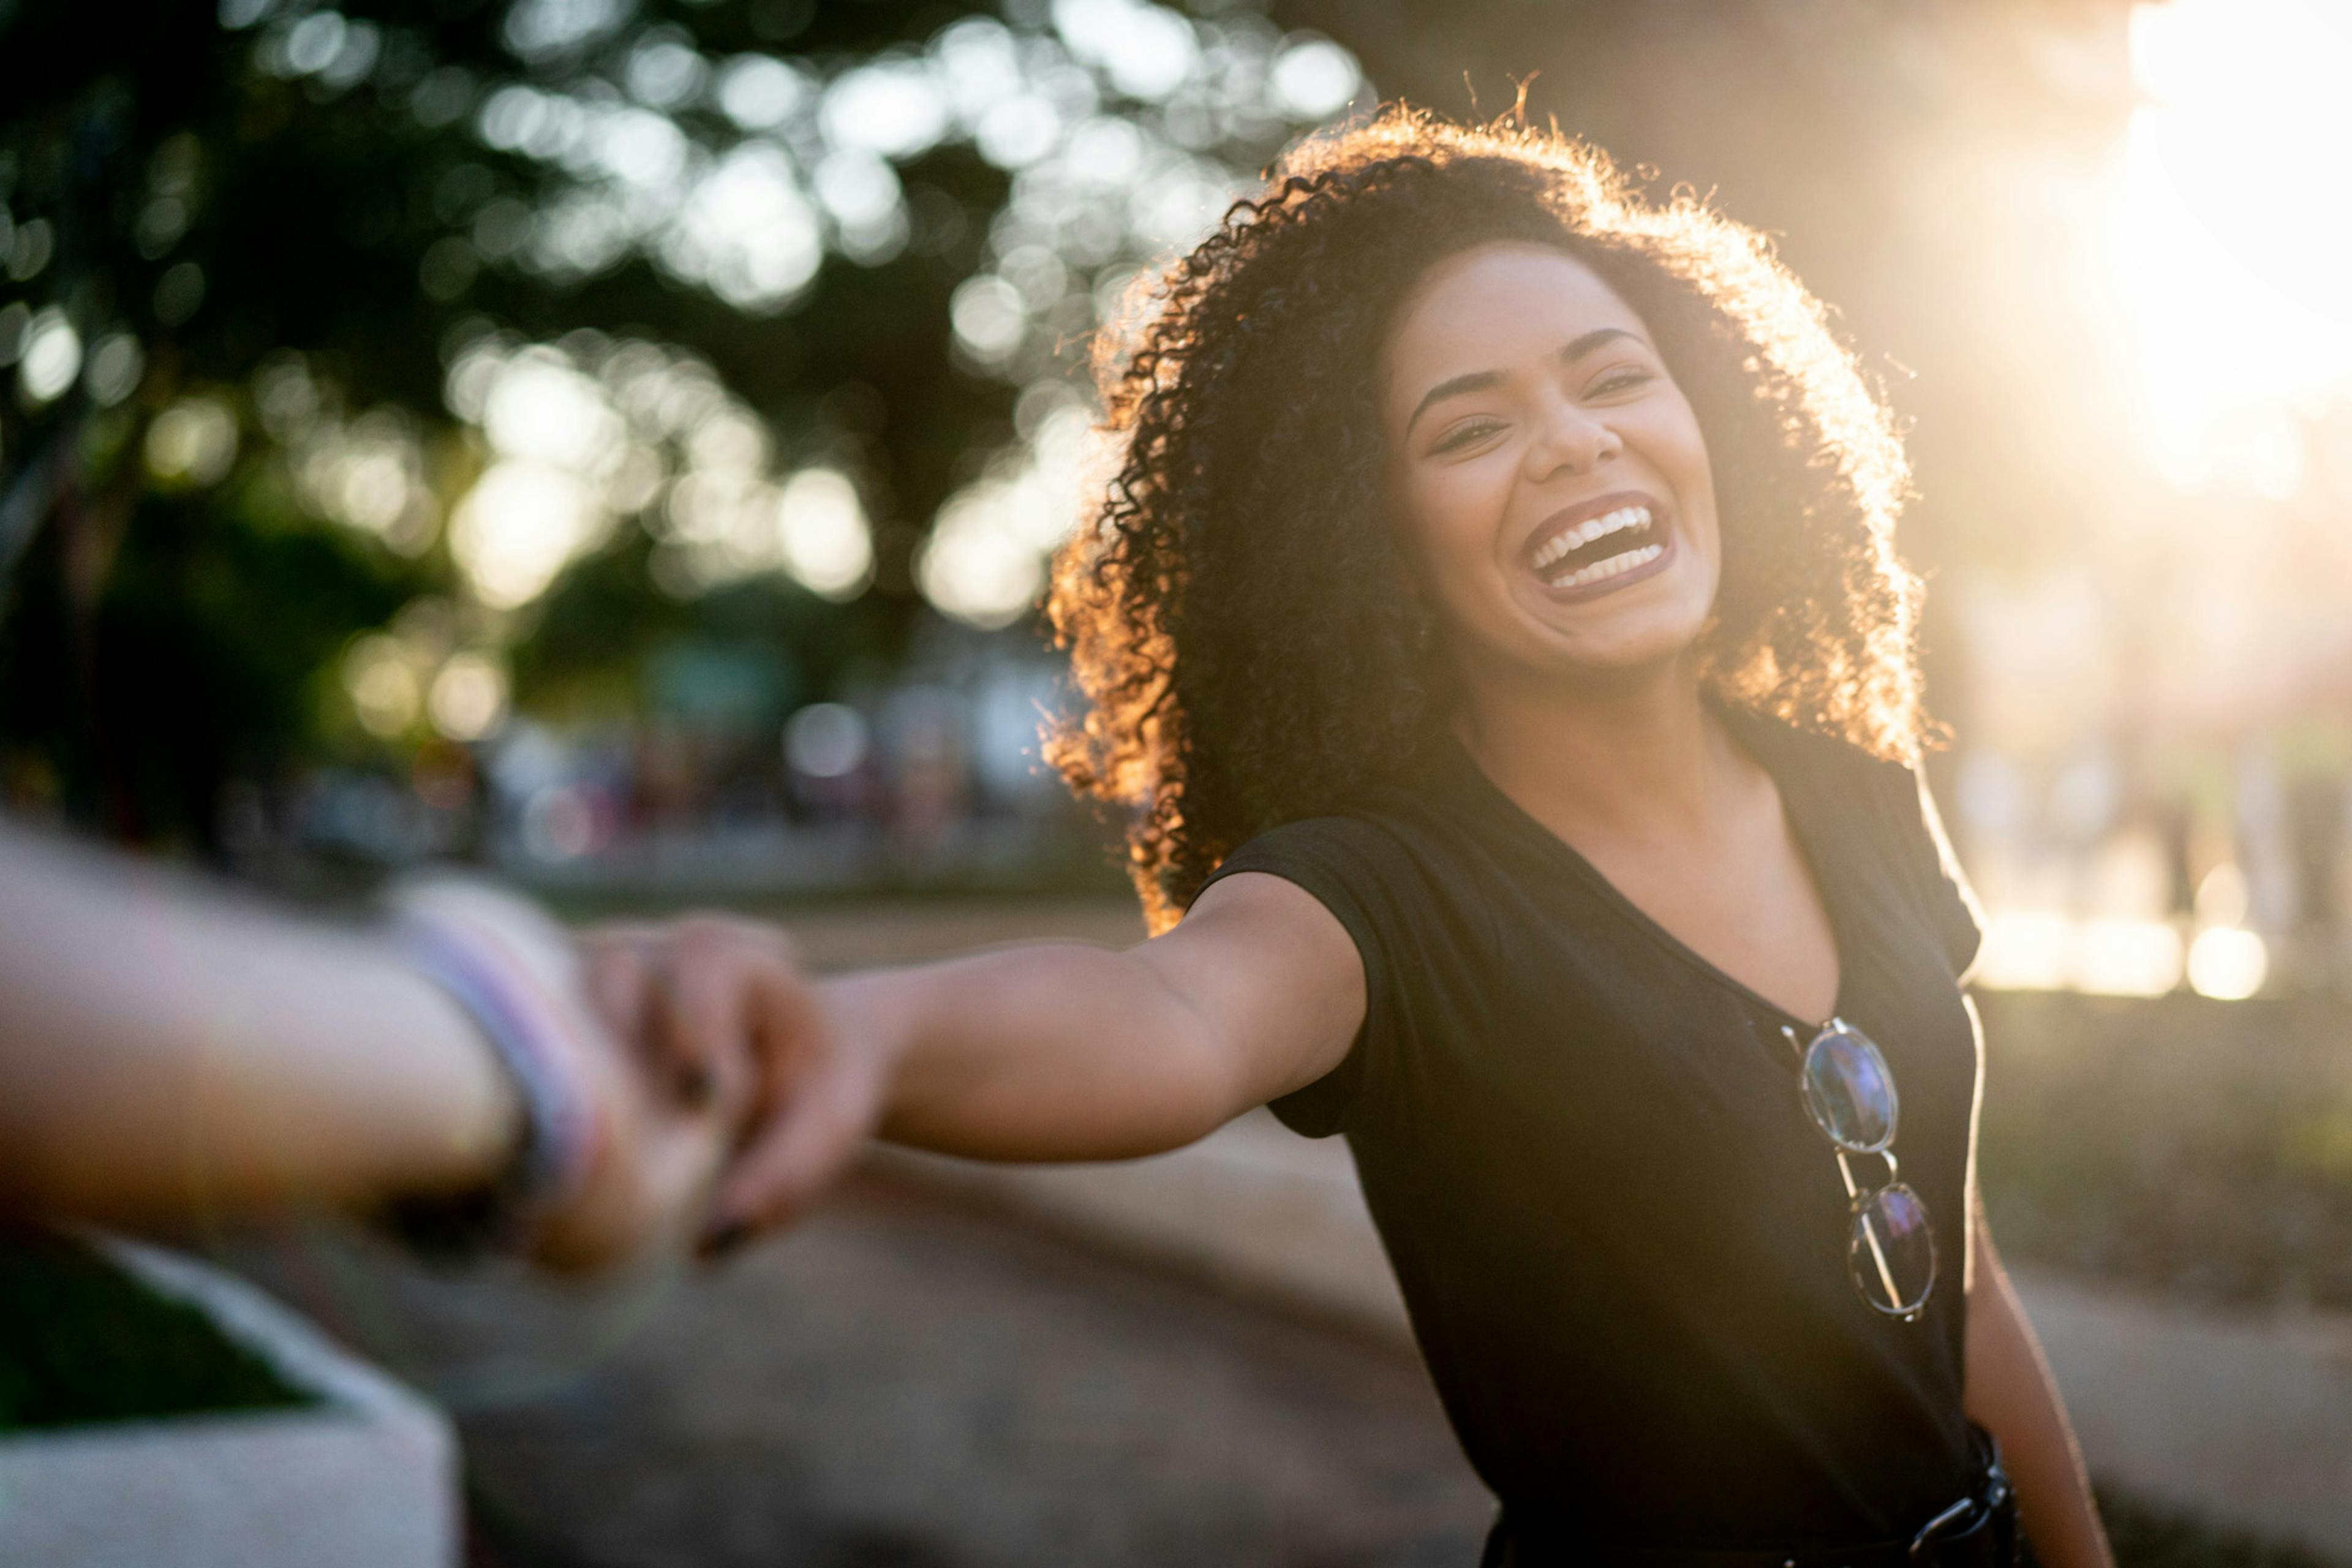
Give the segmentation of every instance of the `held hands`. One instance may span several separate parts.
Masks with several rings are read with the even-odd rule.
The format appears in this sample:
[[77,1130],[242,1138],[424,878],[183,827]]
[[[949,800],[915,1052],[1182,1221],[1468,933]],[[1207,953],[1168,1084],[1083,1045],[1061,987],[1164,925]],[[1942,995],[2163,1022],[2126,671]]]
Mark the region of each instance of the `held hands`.
[[[516,1100],[518,1138],[485,1215],[456,1218],[461,1235],[485,1236],[559,1271],[593,1271],[690,1247],[709,1256],[790,1218],[851,1159],[879,1117],[888,1071],[881,1052],[854,1050],[779,931],[750,921],[705,915],[661,924],[609,924],[575,940],[532,905],[482,883],[431,879],[397,889],[389,900],[393,932],[409,964],[456,1001],[490,1047]],[[450,1218],[426,1215],[430,1230],[444,1233]]]
[[396,889],[388,900],[392,932],[408,964],[457,1004],[490,1048],[514,1101],[514,1142],[503,1156],[497,1185],[455,1210],[411,1207],[410,1219],[433,1234],[494,1241],[558,1271],[592,1271],[688,1246],[753,1089],[752,1074],[718,1036],[651,1007],[650,971],[627,952],[583,948],[536,907],[483,882],[428,879]]
[[[581,939],[586,992],[605,1026],[639,1064],[683,1087],[675,1097],[705,1106],[721,1123],[724,1163],[709,1192],[696,1246],[706,1257],[724,1253],[759,1231],[788,1224],[855,1156],[883,1114],[890,1068],[888,1053],[853,1031],[800,965],[788,938],[770,925],[722,916],[695,916],[660,924],[614,924],[593,929]],[[685,1195],[677,1186],[656,1184],[665,1201]]]

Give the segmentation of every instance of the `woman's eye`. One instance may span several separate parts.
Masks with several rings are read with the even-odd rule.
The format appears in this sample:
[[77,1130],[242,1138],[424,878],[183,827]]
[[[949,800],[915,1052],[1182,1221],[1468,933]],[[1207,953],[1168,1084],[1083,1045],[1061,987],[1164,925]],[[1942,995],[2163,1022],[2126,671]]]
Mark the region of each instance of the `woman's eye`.
[[1445,453],[1465,448],[1491,436],[1501,428],[1500,423],[1490,420],[1476,420],[1456,426],[1445,433],[1433,447],[1433,452]]
[[1588,389],[1587,396],[1603,396],[1642,386],[1653,379],[1651,372],[1636,367],[1628,367],[1622,370],[1612,372]]

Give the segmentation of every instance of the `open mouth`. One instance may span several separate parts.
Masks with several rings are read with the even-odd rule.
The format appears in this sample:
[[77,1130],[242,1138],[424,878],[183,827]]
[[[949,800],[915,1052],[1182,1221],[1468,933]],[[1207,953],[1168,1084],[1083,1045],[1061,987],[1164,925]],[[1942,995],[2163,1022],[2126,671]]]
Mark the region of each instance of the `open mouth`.
[[1529,565],[1547,588],[1555,592],[1599,587],[1654,564],[1664,556],[1669,546],[1663,512],[1643,499],[1609,498],[1602,511],[1566,517],[1539,538],[1528,556]]

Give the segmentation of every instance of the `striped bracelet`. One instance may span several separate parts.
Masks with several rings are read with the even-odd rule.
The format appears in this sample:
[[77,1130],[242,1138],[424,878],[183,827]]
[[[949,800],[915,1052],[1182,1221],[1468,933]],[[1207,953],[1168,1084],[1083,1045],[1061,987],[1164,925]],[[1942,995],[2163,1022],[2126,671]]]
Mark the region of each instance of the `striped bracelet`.
[[402,1227],[436,1251],[519,1245],[533,1220],[563,1209],[583,1188],[603,1155],[606,1129],[591,1086],[590,1068],[602,1030],[582,994],[579,962],[564,931],[533,905],[478,882],[438,879],[402,886],[388,897],[394,934],[412,966],[453,999],[480,1031],[519,1090],[525,1121],[523,1140],[505,1174],[483,1201],[450,1205],[407,1205]]

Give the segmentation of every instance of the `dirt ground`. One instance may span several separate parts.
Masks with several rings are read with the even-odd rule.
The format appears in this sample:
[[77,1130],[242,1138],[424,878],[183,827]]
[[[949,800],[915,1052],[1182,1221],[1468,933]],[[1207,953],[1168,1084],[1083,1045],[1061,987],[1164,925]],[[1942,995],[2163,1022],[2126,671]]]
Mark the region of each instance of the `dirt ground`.
[[578,1302],[505,1275],[434,1280],[363,1244],[328,1235],[240,1250],[239,1265],[451,1405],[465,1441],[474,1525],[471,1568],[921,1568],[1079,1564],[1464,1568],[1475,1562],[1491,1505],[1461,1458],[1422,1370],[1396,1350],[1098,1256],[979,1210],[879,1180],[860,1180],[802,1228],[709,1275]]

